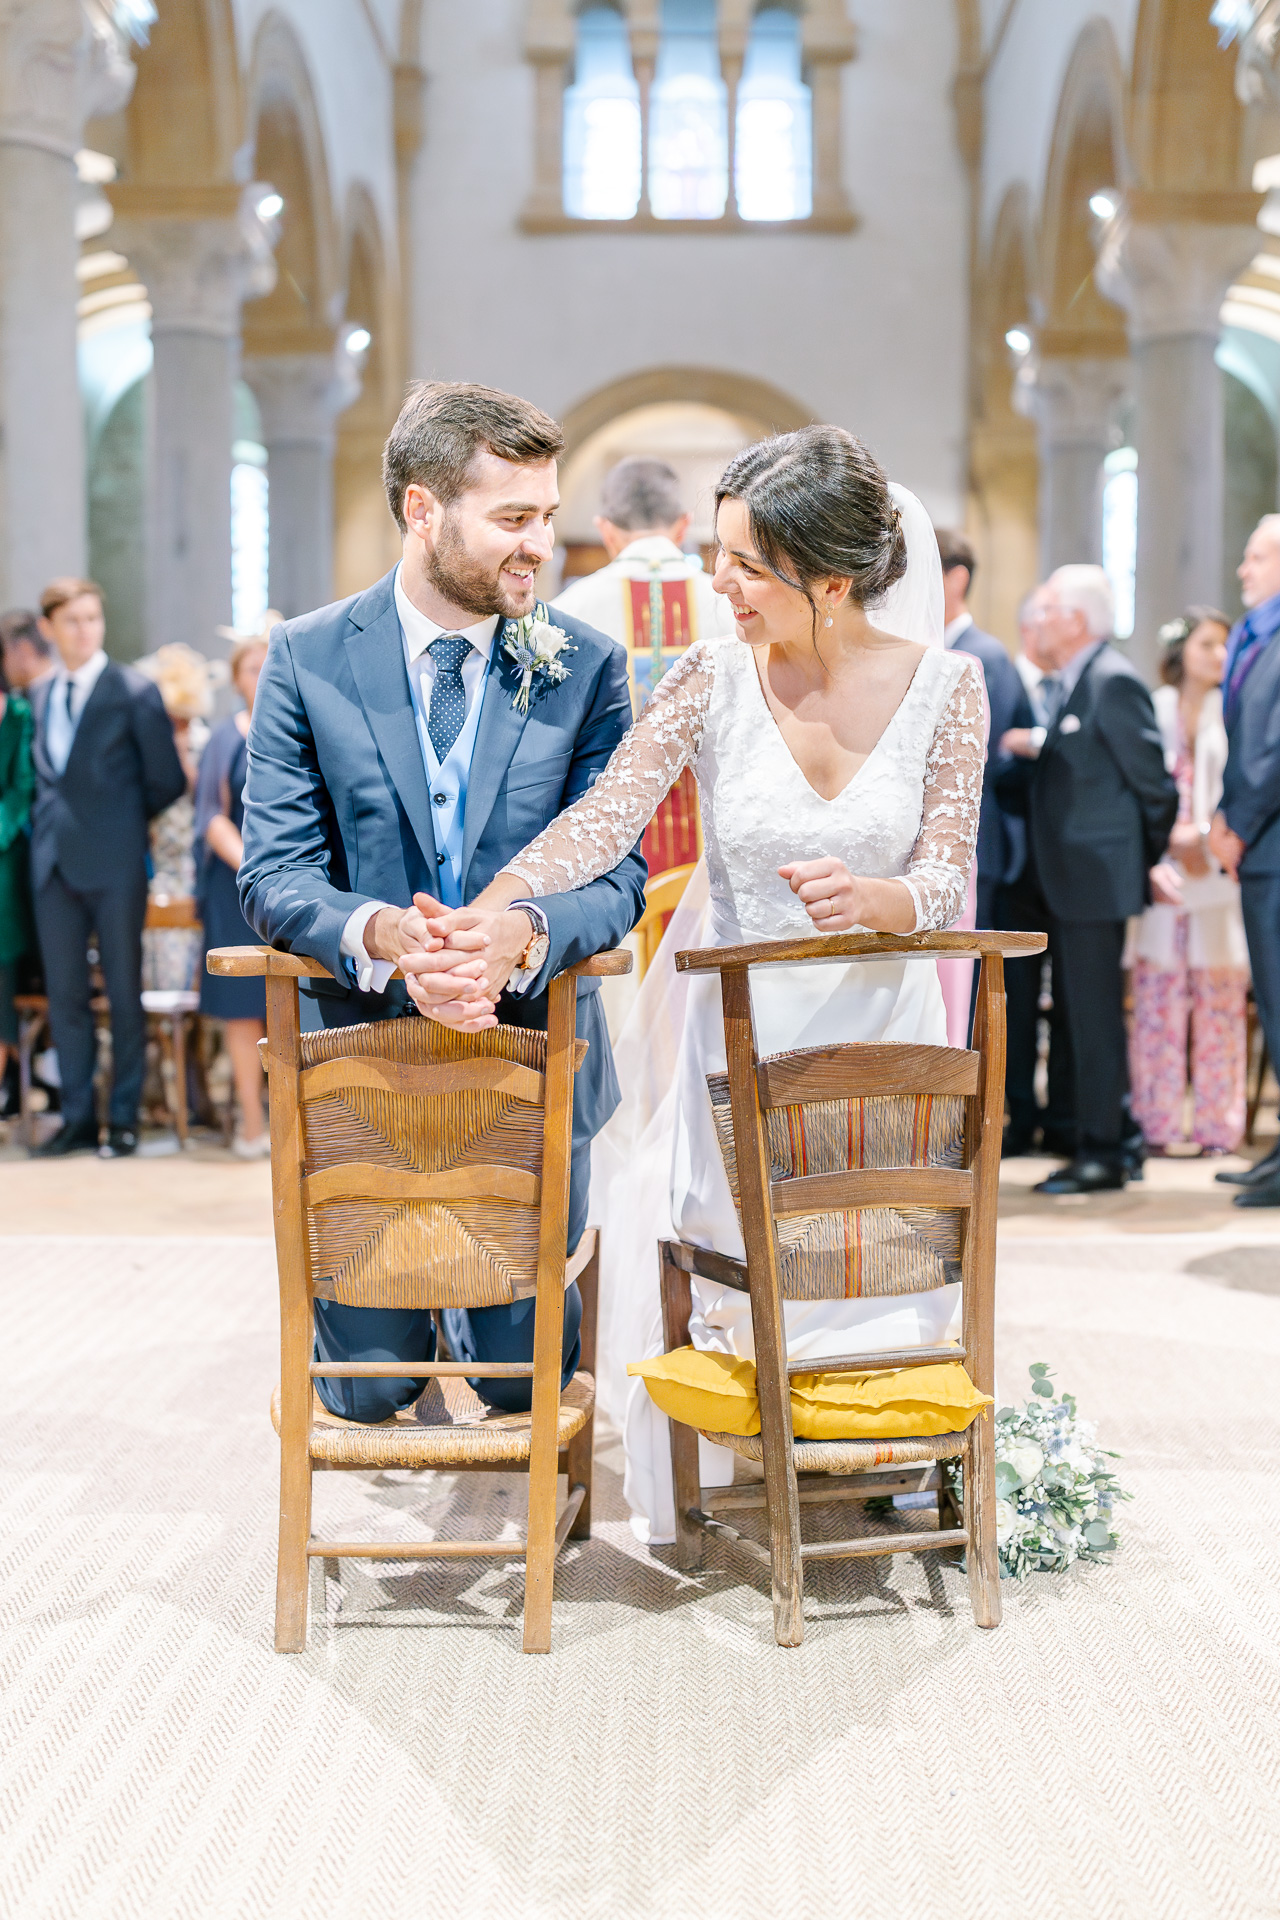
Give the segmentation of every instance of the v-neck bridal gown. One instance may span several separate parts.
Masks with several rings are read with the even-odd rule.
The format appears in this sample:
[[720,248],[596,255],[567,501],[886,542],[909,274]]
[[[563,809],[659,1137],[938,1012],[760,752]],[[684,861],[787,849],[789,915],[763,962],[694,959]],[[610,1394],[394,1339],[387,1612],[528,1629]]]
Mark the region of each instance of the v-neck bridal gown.
[[[625,1491],[639,1535],[655,1543],[674,1537],[668,1423],[653,1407],[641,1380],[625,1380],[625,1363],[662,1350],[656,1240],[670,1234],[742,1259],[744,1248],[715,1129],[706,1076],[726,1071],[718,976],[676,976],[669,963],[673,942],[719,946],[815,934],[816,927],[777,870],[783,864],[836,856],[857,876],[903,879],[916,904],[916,931],[945,928],[963,910],[976,837],[985,751],[983,684],[980,663],[959,652],[923,649],[912,682],[869,755],[835,799],[823,799],[803,776],[766,702],[751,646],[730,638],[696,645],[672,668],[592,789],[509,864],[536,896],[578,888],[611,868],[635,842],[686,764],[696,770],[710,895],[701,938],[689,939],[692,908],[674,921],[619,1042],[623,1104],[598,1143],[590,1217],[602,1221],[602,1404],[623,1425],[627,1462]],[[750,979],[760,1053],[848,1041],[946,1044],[945,1012],[934,960],[927,958],[757,969]],[[954,1283],[916,1294],[784,1303],[789,1355],[814,1359],[848,1350],[851,1328],[866,1351],[958,1337],[960,1285]],[[693,1344],[746,1355],[753,1354],[748,1296],[694,1279]],[[730,1480],[733,1455],[701,1442],[704,1485]],[[673,1071],[661,1069],[675,1034]]]

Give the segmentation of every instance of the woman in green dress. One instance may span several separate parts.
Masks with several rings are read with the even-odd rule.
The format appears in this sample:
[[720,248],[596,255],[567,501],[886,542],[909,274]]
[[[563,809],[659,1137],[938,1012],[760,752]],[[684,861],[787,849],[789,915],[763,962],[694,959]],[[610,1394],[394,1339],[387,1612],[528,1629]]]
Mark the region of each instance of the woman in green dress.
[[29,703],[18,693],[10,690],[0,667],[0,1110],[7,1111],[11,1053],[16,1066],[18,1027],[14,1001],[18,963],[33,945],[34,933],[30,906],[28,825],[35,780],[32,756],[32,717]]

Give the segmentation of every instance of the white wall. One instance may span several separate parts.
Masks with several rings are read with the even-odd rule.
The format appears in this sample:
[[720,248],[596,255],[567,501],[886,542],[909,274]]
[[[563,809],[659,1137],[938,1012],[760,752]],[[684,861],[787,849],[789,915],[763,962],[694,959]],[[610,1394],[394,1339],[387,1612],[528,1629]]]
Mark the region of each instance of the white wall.
[[966,190],[949,97],[957,52],[953,10],[941,0],[861,0],[851,9],[859,27],[860,55],[846,70],[846,178],[862,224],[853,235],[524,235],[516,224],[531,172],[533,74],[521,57],[525,10],[521,0],[489,0],[481,7],[429,0],[422,48],[428,78],[426,139],[415,184],[415,333],[412,371],[421,376],[480,379],[523,393],[557,414],[619,378],[659,366],[690,365],[735,371],[780,387],[811,413],[859,432],[900,480],[917,489],[935,514],[956,517],[962,500],[966,335]]

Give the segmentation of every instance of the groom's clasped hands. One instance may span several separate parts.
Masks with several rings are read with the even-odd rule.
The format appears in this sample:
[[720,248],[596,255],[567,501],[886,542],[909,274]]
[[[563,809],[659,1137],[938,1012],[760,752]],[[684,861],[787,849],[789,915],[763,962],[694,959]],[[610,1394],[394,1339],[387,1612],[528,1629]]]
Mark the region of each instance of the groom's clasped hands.
[[451,909],[425,893],[418,893],[409,910],[383,909],[370,924],[365,941],[373,957],[393,961],[401,969],[409,996],[422,1014],[459,1031],[476,1032],[497,1025],[496,1003],[529,943],[530,921],[522,911],[497,911],[476,906]]

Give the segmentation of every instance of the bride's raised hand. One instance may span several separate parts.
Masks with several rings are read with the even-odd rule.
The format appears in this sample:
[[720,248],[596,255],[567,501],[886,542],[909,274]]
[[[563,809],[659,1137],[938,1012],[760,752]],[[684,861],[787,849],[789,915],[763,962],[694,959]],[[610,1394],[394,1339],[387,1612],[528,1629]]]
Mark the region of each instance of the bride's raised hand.
[[816,931],[830,933],[843,932],[862,924],[860,893],[862,882],[850,874],[842,862],[833,858],[787,864],[777,870],[805,906]]

